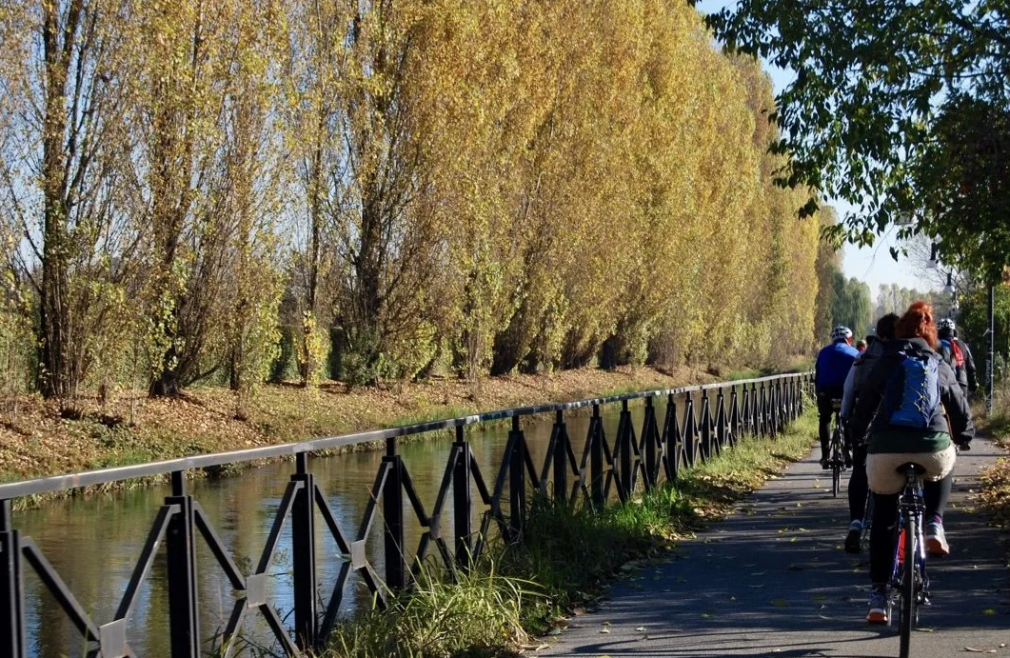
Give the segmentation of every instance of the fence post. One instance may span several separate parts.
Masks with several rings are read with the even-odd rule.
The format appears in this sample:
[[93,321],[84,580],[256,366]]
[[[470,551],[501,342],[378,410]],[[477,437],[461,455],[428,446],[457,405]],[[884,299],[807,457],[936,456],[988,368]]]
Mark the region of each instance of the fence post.
[[761,419],[762,435],[768,435],[771,433],[770,422],[770,388],[765,381],[762,381],[760,390],[761,410]]
[[301,452],[296,455],[296,473],[291,476],[292,481],[301,483],[301,488],[295,493],[292,510],[292,539],[294,594],[295,631],[296,641],[300,649],[305,650],[315,648],[318,638],[317,581],[315,546],[315,491],[314,476],[308,472],[308,453]]
[[525,475],[525,442],[518,415],[513,415],[511,434],[514,440],[510,441],[513,447],[511,454],[505,457],[510,460],[509,472],[510,482],[509,486],[510,504],[510,523],[514,539],[521,538],[525,525],[526,508]]
[[769,382],[767,387],[768,391],[767,396],[767,420],[766,422],[769,435],[773,438],[777,436],[779,428],[778,391],[776,385],[777,382]]
[[739,409],[739,401],[736,386],[732,386],[731,389],[729,419],[729,441],[731,446],[735,447],[740,434]]
[[621,484],[619,490],[622,494],[622,498],[630,498],[633,492],[633,481],[634,475],[632,459],[632,422],[627,400],[623,400],[620,415],[617,442],[619,449]]
[[657,453],[656,449],[655,418],[655,412],[652,396],[647,396],[645,403],[645,407],[644,420],[642,434],[642,441],[644,448],[645,470],[645,485],[647,491],[655,487],[657,483],[657,474],[656,461]]
[[668,481],[674,482],[678,479],[680,462],[680,427],[677,415],[677,407],[674,393],[668,393],[667,409],[664,424],[664,431],[666,462],[666,477]]
[[727,421],[725,405],[725,397],[721,386],[718,390],[716,420],[716,430],[717,444],[720,452],[726,447],[727,435]]
[[456,438],[453,449],[456,456],[453,471],[454,526],[456,563],[460,567],[466,569],[470,567],[472,554],[470,539],[472,535],[472,497],[470,484],[471,476],[470,450],[465,438],[464,426],[460,425],[455,430]]
[[689,467],[695,467],[697,447],[696,436],[696,420],[694,408],[693,393],[689,391],[685,395],[686,399],[685,420],[685,428],[683,434],[686,456],[686,460]]
[[406,583],[406,566],[403,552],[404,540],[403,489],[403,478],[401,457],[397,453],[396,437],[386,440],[387,451],[382,460],[387,470],[382,496],[383,500],[384,530],[384,551],[386,567],[386,583],[392,589],[402,589]]
[[790,381],[791,420],[796,420],[800,414],[801,410],[801,406],[800,402],[802,398],[800,384],[797,378],[793,377]]
[[700,438],[702,461],[707,463],[713,456],[713,451],[710,412],[711,414],[710,401],[707,389],[702,389],[700,420],[701,424],[700,431]]
[[[563,503],[567,501],[568,446],[569,440],[562,410],[558,408],[556,412],[555,427],[556,439],[553,458],[554,500]],[[541,482],[542,486],[546,488],[546,483]]]
[[792,393],[792,379],[787,379],[783,387],[782,399],[783,409],[783,414],[784,422],[788,423],[794,419],[793,412],[793,405],[794,399]]
[[176,471],[171,474],[172,496],[166,498],[165,503],[179,507],[168,524],[166,540],[171,652],[172,658],[199,658],[201,654],[201,641],[199,627],[199,604],[198,600],[194,513],[192,497],[185,493],[185,472]]
[[[761,398],[758,394],[757,384],[752,381],[751,388],[751,414],[752,434],[757,437],[762,435],[761,412]],[[763,393],[763,385],[762,390]]]
[[776,380],[776,397],[777,429],[779,432],[784,431],[787,420],[787,416],[786,403],[781,379]]
[[591,443],[590,456],[592,487],[591,491],[593,504],[596,510],[601,510],[605,506],[603,464],[603,447],[602,443],[605,439],[602,428],[599,404],[593,403],[593,415],[590,422],[589,439]]
[[10,500],[2,500],[0,504],[0,655],[21,658],[25,655],[25,640],[23,622],[24,599],[19,534],[14,528]]

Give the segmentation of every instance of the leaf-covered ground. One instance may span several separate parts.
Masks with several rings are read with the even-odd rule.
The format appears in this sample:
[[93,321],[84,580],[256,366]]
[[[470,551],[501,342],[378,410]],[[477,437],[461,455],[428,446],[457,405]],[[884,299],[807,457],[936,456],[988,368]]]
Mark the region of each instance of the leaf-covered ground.
[[[983,488],[979,494],[979,501],[990,517],[993,524],[1010,532],[1010,457],[1004,457],[999,459],[982,473]],[[1010,416],[1005,415],[995,417],[984,425],[984,430],[992,440],[1006,449],[1010,449]]]
[[81,398],[71,404],[28,397],[6,402],[0,410],[0,479],[11,480],[275,444],[462,415],[550,401],[567,401],[621,392],[712,382],[714,376],[685,369],[669,373],[643,367],[614,370],[585,369],[541,375],[519,375],[487,379],[474,383],[457,380],[443,380],[347,390],[344,385],[331,381],[314,390],[291,386],[261,387],[254,399],[239,404],[229,390],[211,387],[191,389],[182,399],[151,399],[141,393],[122,393],[103,404],[97,397]]

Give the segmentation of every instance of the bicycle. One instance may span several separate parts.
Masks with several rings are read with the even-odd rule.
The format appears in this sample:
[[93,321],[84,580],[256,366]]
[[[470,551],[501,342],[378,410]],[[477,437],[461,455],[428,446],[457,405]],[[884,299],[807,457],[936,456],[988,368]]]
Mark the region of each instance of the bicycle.
[[926,469],[910,462],[898,468],[906,476],[906,483],[899,499],[897,524],[895,530],[894,554],[891,578],[888,585],[888,624],[890,624],[892,610],[896,603],[898,608],[900,641],[899,658],[909,658],[911,631],[918,626],[920,607],[930,605],[929,579],[926,570],[926,558],[922,527],[925,508],[922,475]]
[[844,439],[840,416],[841,404],[841,400],[833,400],[834,426],[831,434],[828,463],[832,473],[832,491],[833,497],[837,497],[840,490],[841,478],[841,473],[846,467]]
[[[891,579],[889,583],[887,619],[889,624],[894,603],[899,602],[899,612],[900,658],[909,658],[911,630],[919,623],[919,607],[930,605],[929,579],[926,570],[926,554],[923,533],[923,520],[925,508],[922,475],[926,469],[910,461],[897,469],[905,474],[906,484],[899,498],[897,523],[895,530],[895,545]],[[955,446],[957,453],[970,450],[968,445]]]

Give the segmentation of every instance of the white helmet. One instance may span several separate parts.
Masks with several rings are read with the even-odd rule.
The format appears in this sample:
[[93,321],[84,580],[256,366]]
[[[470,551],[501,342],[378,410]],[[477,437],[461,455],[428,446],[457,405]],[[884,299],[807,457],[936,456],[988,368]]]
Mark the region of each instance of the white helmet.
[[839,325],[834,328],[831,333],[831,338],[833,342],[850,339],[853,335],[851,330],[845,326]]

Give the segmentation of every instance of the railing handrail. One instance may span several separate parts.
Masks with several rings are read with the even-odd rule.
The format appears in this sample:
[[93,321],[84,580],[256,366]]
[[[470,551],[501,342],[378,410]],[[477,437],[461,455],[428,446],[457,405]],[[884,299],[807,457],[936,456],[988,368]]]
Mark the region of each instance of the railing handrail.
[[514,408],[403,426],[307,440],[235,451],[206,454],[147,463],[37,478],[0,484],[0,500],[8,500],[16,498],[175,472],[271,458],[291,456],[423,433],[448,429],[490,421],[587,407],[654,397],[683,394],[752,385],[777,380],[809,376],[806,372],[775,375],[765,377],[708,384],[634,392],[561,403],[552,403]]

